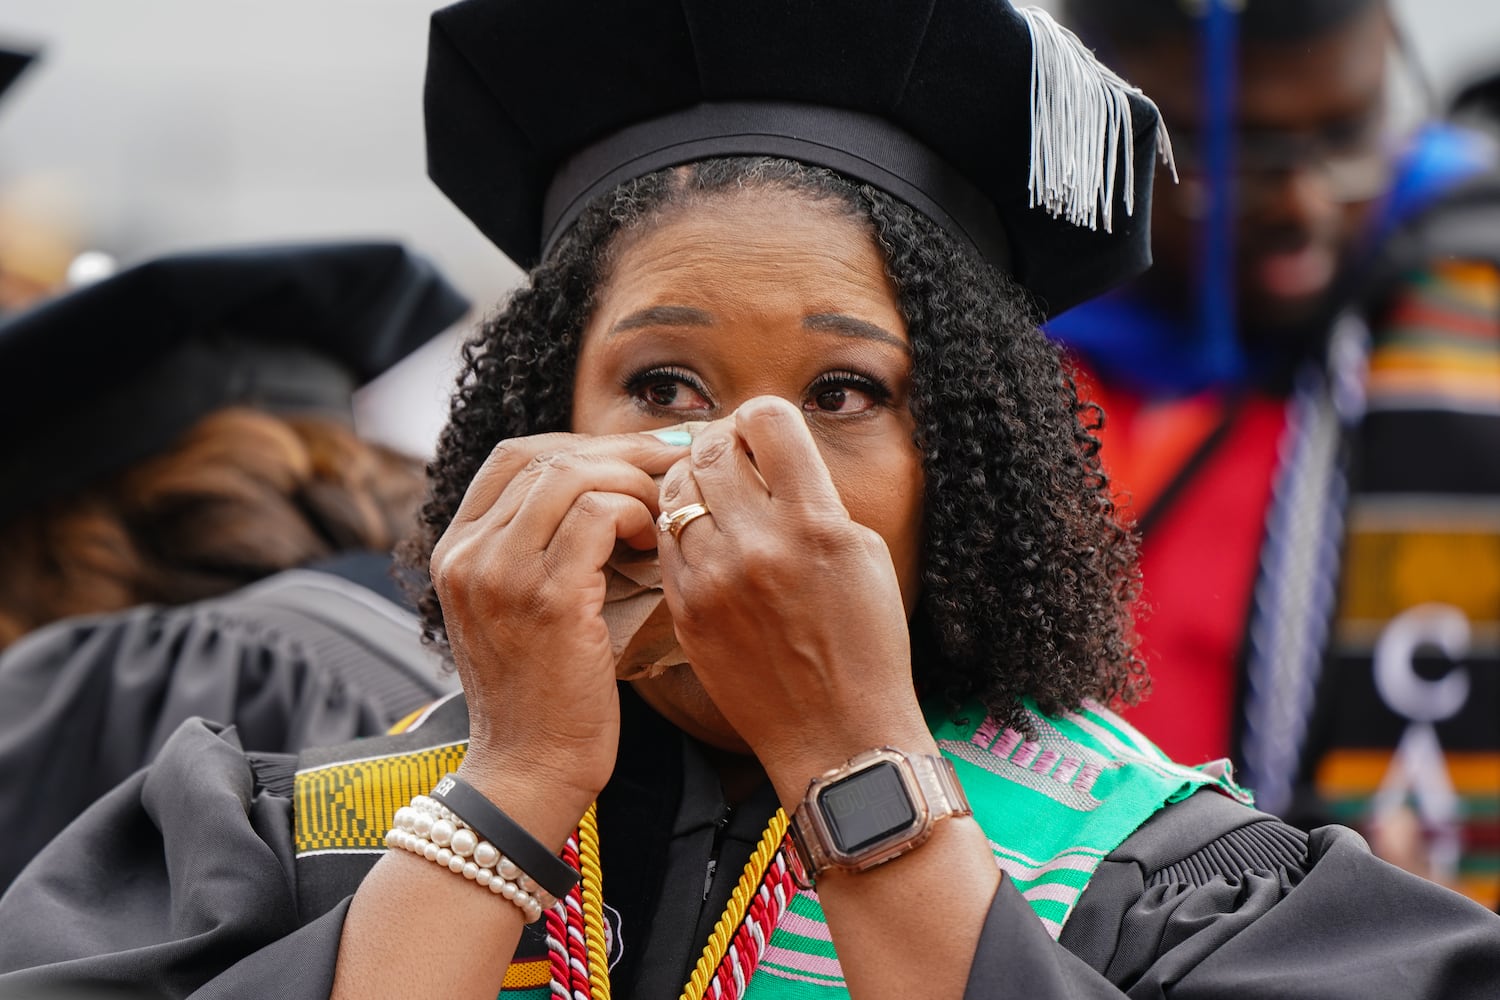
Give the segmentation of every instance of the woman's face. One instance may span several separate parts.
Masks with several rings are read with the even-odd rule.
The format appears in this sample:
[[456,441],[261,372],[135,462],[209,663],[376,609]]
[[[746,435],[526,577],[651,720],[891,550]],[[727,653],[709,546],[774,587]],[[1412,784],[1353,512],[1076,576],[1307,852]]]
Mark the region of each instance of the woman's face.
[[[920,589],[923,486],[922,455],[913,443],[910,340],[873,234],[833,205],[781,190],[757,188],[718,195],[668,212],[660,222],[623,238],[583,336],[575,378],[572,431],[590,434],[644,431],[692,420],[712,420],[728,415],[749,398],[773,394],[800,406],[851,519],[880,533],[890,552],[909,617]],[[651,680],[634,682],[641,697],[681,728],[705,742],[736,751],[745,749],[685,666]],[[854,580],[807,580],[807,587],[858,587]]]

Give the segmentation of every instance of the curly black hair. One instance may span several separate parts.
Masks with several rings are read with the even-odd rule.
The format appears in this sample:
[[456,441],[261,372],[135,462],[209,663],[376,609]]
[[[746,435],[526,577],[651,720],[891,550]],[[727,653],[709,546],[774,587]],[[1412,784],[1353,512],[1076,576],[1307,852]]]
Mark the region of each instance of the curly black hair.
[[912,625],[914,679],[920,691],[957,704],[976,696],[999,718],[1020,723],[1023,696],[1049,714],[1075,707],[1085,698],[1114,703],[1135,701],[1144,683],[1144,667],[1135,652],[1131,605],[1138,590],[1135,538],[1119,521],[1097,454],[1101,411],[1082,401],[1057,349],[1043,336],[1024,292],[924,216],[885,192],[824,169],[778,158],[736,156],[664,170],[625,183],[589,207],[500,311],[488,318],[465,347],[463,373],[430,475],[430,489],[417,536],[405,547],[406,561],[420,578],[419,603],[429,641],[445,645],[441,607],[424,571],[433,547],[452,519],[472,479],[498,440],[568,428],[578,344],[623,233],[638,232],[668,212],[721,192],[758,187],[778,188],[837,207],[869,228],[883,252],[912,341],[914,367],[911,406],[925,469],[926,511],[923,590]]

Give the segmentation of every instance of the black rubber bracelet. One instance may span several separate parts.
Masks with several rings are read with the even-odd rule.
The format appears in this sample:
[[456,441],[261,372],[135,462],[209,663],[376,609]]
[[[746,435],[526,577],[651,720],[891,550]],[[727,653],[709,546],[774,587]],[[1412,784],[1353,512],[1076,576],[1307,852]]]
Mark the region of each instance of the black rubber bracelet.
[[491,843],[543,889],[558,899],[564,898],[580,879],[580,873],[556,855],[474,788],[451,772],[436,784],[429,796],[449,808],[481,837]]

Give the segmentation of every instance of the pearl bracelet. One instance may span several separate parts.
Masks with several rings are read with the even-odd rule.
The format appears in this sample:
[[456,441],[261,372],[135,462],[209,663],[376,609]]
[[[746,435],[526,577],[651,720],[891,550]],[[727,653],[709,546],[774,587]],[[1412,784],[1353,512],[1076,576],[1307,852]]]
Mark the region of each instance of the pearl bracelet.
[[459,817],[448,808],[429,797],[419,795],[407,806],[398,808],[393,818],[394,825],[384,839],[388,847],[402,849],[446,867],[511,902],[522,911],[527,923],[533,922],[556,903],[556,899],[488,841],[482,839]]

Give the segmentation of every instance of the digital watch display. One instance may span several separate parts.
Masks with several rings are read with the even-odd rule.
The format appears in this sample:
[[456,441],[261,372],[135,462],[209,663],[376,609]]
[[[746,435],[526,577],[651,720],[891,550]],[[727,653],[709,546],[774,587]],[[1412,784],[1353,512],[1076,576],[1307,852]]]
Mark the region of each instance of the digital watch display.
[[812,781],[790,824],[793,848],[791,862],[793,876],[802,888],[811,888],[819,874],[827,870],[864,871],[904,854],[927,840],[936,822],[950,816],[972,814],[951,763],[942,756],[911,754],[885,746],[863,753]]

